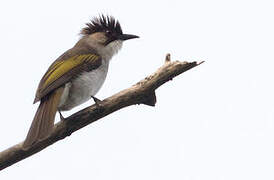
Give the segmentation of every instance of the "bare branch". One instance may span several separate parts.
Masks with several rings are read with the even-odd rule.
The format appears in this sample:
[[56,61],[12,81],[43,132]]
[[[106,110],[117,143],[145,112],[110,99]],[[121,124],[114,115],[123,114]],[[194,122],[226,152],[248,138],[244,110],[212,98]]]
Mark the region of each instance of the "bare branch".
[[131,87],[120,92],[102,101],[99,106],[93,105],[82,110],[72,115],[65,120],[60,122],[56,124],[53,131],[50,136],[43,140],[35,144],[27,150],[22,150],[22,142],[9,148],[2,152],[0,152],[0,170],[1,170],[38,152],[49,146],[54,143],[70,135],[74,132],[93,122],[98,120],[106,116],[111,113],[120,109],[131,105],[140,104],[145,104],[150,106],[154,106],[156,102],[155,90],[163,84],[180,74],[202,63],[192,62],[181,62],[177,61],[171,62],[170,58],[170,54],[167,54],[164,65],[158,69],[155,73],[147,77]]

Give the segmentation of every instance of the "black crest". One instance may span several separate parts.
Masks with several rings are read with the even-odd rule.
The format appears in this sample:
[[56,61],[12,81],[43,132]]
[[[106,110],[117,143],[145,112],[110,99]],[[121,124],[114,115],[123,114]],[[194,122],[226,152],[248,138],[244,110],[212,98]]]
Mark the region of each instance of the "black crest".
[[96,32],[105,32],[109,31],[116,34],[123,34],[122,31],[122,29],[118,20],[115,20],[115,18],[111,16],[107,16],[101,15],[100,16],[92,19],[90,23],[86,23],[86,27],[81,30],[81,34],[84,35],[89,35]]

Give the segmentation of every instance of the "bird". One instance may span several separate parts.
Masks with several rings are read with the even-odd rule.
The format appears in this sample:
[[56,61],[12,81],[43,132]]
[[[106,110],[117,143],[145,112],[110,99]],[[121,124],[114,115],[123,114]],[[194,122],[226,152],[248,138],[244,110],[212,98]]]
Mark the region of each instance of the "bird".
[[65,52],[54,61],[50,66],[40,81],[35,96],[34,103],[40,102],[39,106],[36,112],[27,135],[23,143],[23,149],[27,149],[36,143],[48,137],[53,130],[55,117],[56,113],[59,112],[61,120],[65,120],[60,111],[67,111],[93,98],[96,104],[100,103],[99,99],[95,97],[96,94],[102,86],[106,78],[108,71],[110,61],[112,58],[122,47],[123,42],[130,39],[139,38],[139,36],[128,34],[124,34],[119,21],[112,16],[106,15],[100,15],[97,17],[92,18],[80,32],[80,38],[76,44],[70,49]]

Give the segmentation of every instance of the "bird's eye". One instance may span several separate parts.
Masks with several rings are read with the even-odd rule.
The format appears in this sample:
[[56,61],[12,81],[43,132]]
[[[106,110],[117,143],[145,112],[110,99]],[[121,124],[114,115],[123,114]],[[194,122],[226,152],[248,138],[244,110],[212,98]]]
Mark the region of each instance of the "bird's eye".
[[108,30],[107,29],[106,34],[110,35],[112,33]]

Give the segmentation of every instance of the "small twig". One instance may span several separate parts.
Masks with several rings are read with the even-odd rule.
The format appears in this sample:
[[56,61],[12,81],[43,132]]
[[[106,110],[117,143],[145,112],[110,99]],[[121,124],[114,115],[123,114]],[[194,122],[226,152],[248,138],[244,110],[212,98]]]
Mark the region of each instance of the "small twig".
[[171,57],[169,56],[171,56],[169,52],[166,56],[165,61],[166,63],[171,61]]

